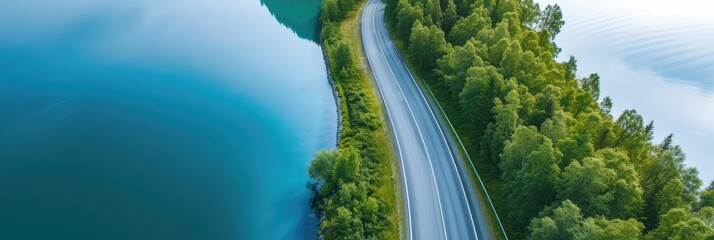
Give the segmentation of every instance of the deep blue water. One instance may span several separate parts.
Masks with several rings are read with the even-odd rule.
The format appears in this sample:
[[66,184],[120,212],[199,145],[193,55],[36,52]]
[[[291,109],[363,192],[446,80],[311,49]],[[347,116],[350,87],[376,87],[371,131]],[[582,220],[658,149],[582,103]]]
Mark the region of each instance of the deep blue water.
[[563,50],[559,57],[564,61],[572,54],[578,59],[578,75],[582,77],[594,72],[601,75],[601,96],[611,96],[614,103],[613,112],[616,117],[625,109],[635,109],[648,121],[653,120],[655,124],[655,141],[659,142],[668,134],[673,133],[675,143],[681,145],[687,156],[686,164],[697,168],[705,186],[714,179],[714,164],[712,157],[714,142],[714,67],[714,16],[711,12],[714,7],[714,2],[705,0],[692,0],[670,1],[630,0],[626,1],[614,0],[586,1],[570,0],[539,0],[540,4],[557,3],[562,7],[566,23],[555,41]]
[[[315,150],[334,146],[336,126],[335,108],[319,46],[314,41],[314,25],[319,1],[260,0],[166,0],[144,1],[75,0],[61,1],[42,0],[0,1],[0,239],[314,239],[316,223],[308,208],[307,164]],[[285,15],[285,9],[293,9],[292,15]]]

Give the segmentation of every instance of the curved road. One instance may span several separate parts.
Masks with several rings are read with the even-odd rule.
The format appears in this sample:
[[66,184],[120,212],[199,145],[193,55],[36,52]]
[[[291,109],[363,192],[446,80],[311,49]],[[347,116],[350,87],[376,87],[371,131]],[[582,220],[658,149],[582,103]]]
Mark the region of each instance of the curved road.
[[387,113],[400,165],[402,188],[405,203],[406,233],[407,239],[495,239],[494,234],[487,216],[488,212],[486,206],[478,200],[473,177],[460,155],[456,144],[440,115],[435,112],[432,104],[413,77],[389,36],[384,19],[384,4],[379,0],[369,0],[363,10],[361,25],[363,47]]

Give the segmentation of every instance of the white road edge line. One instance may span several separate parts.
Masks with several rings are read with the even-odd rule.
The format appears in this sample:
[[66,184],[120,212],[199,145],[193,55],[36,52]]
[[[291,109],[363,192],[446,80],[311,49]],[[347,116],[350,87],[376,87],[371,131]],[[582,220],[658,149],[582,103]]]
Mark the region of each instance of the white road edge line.
[[[407,219],[409,227],[408,232],[408,239],[413,240],[411,212],[408,185],[406,178],[406,175],[404,167],[404,163],[402,155],[403,155],[398,136],[397,136],[396,132],[392,131],[394,136],[398,151],[398,156],[402,166],[400,167],[402,171],[402,179],[404,183],[404,187],[406,200],[407,209],[405,211],[408,216]],[[387,113],[387,117],[391,125],[394,126],[394,124],[390,114],[389,106],[384,102],[384,98],[380,97]],[[375,82],[378,86],[378,90],[382,96],[384,96],[382,92],[381,87],[376,80],[376,75],[372,72],[373,77],[375,78]],[[370,61],[368,59],[368,63],[371,69],[374,69]],[[362,28],[362,33],[364,37],[364,28]]]
[[[480,184],[484,191],[499,224],[503,233],[507,240],[508,238],[503,227],[499,217],[494,207],[489,195],[484,186],[477,171],[476,170],[472,160],[469,155],[463,143],[459,137],[458,134],[454,128],[445,112],[439,103],[435,101],[440,110],[445,117],[450,127],[456,136],[456,137],[459,142],[461,147],[469,161],[470,164],[479,181]],[[428,85],[429,84],[424,83],[429,91],[433,96],[433,93]],[[405,58],[398,52],[399,56],[403,59]],[[431,105],[427,104],[432,112],[433,116],[433,110],[431,110]],[[408,67],[405,63],[404,65],[408,70]],[[416,82],[412,74],[412,79]],[[420,87],[419,89],[420,93],[422,91]],[[422,92],[422,98],[424,95]],[[441,127],[439,124],[440,129],[441,131]],[[409,72],[411,76],[411,72],[409,71]],[[442,134],[443,136],[443,131]]]
[[[433,181],[435,185],[437,197],[438,202],[441,216],[442,226],[444,233],[445,239],[448,240],[448,236],[445,223],[443,210],[437,181],[436,180],[433,166],[427,146],[424,139],[418,123],[412,109],[396,76],[393,71],[388,59],[384,53],[384,51],[380,51],[381,54],[384,58],[387,64],[387,66],[395,80],[402,96],[408,108],[416,127],[419,134],[420,138],[428,159],[432,176]],[[376,41],[378,45],[380,50],[383,50],[383,48],[379,41]],[[376,31],[376,21],[372,21],[374,25]],[[376,6],[374,11],[376,14]],[[468,206],[468,200],[467,203]]]
[[460,172],[456,164],[453,151],[449,146],[449,142],[447,141],[444,133],[428,101],[425,97],[421,89],[420,85],[416,81],[414,77],[405,62],[403,60],[403,64],[410,76],[412,81],[415,83],[418,90],[428,108],[433,120],[435,122],[444,142],[444,144],[448,151],[451,159],[452,165],[457,174],[459,181],[460,186],[462,189],[463,196],[466,203],[469,215],[471,222],[472,229],[477,240],[479,239],[477,231],[475,225],[476,225],[470,206],[469,202]]
[[[472,160],[459,136],[442,107],[438,102],[435,102],[444,116],[450,128],[451,128],[460,144],[461,147],[469,161],[470,164],[478,180],[495,215],[499,225],[506,240],[509,240],[504,228],[503,228],[502,224],[493,204],[489,195],[474,165]],[[429,86],[425,82],[425,85],[433,97],[435,96]]]
[[[436,118],[432,108],[423,93],[420,86],[416,81],[414,77],[405,62],[405,60],[401,54],[396,50],[396,46],[392,43],[391,43],[394,49],[401,58],[404,66],[411,78],[411,79],[416,85],[415,87],[417,88],[429,111],[444,141],[444,144],[448,151],[451,159],[452,165],[456,171],[460,186],[462,189],[462,193],[467,206],[469,215],[471,222],[472,229],[477,240],[479,239],[478,234],[475,227],[475,223],[466,192],[460,172],[456,165],[453,151],[449,146],[444,133],[439,123]],[[403,91],[398,81],[397,84],[402,92],[402,95],[404,95]],[[382,51],[382,55],[386,58],[386,57]],[[386,23],[382,23],[385,25],[386,29]],[[421,137],[421,132],[419,129],[420,135]],[[417,128],[419,128],[418,125],[417,123]],[[424,142],[423,139],[422,137],[422,142]],[[410,107],[410,112],[412,111]],[[407,104],[409,106],[408,101]],[[412,115],[414,117],[413,112]],[[390,70],[391,72],[391,65]]]

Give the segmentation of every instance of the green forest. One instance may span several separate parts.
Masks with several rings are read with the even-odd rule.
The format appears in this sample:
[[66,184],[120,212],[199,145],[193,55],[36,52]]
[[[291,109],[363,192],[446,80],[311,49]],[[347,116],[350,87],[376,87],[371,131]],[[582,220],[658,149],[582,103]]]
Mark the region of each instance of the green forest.
[[659,142],[653,138],[654,124],[633,110],[626,110],[617,117],[612,114],[613,99],[601,95],[599,89],[600,77],[594,73],[578,78],[576,58],[563,62],[555,61],[561,49],[552,41],[565,23],[559,5],[540,6],[531,0],[386,0],[385,14],[393,37],[409,60],[413,68],[436,92],[436,97],[445,107],[470,152],[478,153],[477,168],[484,176],[510,239],[714,239],[714,182],[703,188],[696,169],[684,166],[685,155],[671,135]]

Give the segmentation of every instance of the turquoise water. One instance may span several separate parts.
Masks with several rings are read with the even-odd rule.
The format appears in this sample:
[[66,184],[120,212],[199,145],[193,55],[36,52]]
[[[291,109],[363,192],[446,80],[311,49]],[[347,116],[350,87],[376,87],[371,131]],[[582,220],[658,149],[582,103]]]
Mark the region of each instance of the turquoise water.
[[[0,239],[314,239],[316,223],[308,208],[307,164],[315,150],[334,146],[336,123],[335,108],[319,46],[314,41],[318,0],[305,1],[251,0],[227,1],[165,0],[147,1],[67,0],[0,1]],[[294,9],[293,15],[280,15],[286,9]]]
[[648,121],[653,120],[655,124],[655,137],[658,142],[670,133],[674,134],[675,143],[682,146],[687,156],[686,165],[697,167],[706,186],[714,177],[714,164],[712,157],[714,142],[714,67],[714,16],[711,12],[714,7],[714,2],[702,0],[665,1],[633,0],[624,1],[614,0],[588,1],[566,0],[539,0],[540,4],[557,2],[562,8],[566,23],[555,41],[563,50],[559,58],[566,60],[569,55],[574,55],[578,61],[578,74],[583,77],[595,71],[601,75],[601,96],[611,96],[614,101],[613,113],[617,116],[624,110],[634,108]]

